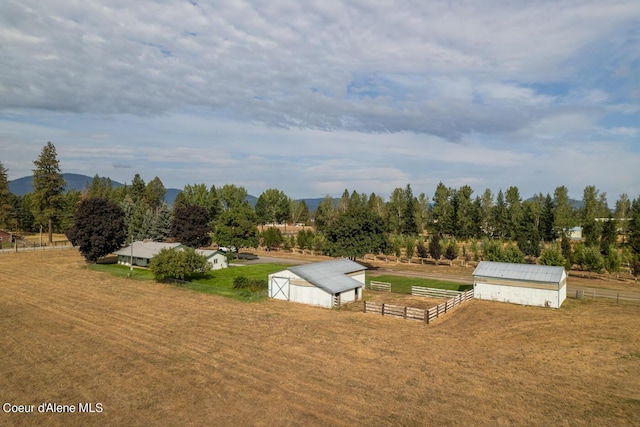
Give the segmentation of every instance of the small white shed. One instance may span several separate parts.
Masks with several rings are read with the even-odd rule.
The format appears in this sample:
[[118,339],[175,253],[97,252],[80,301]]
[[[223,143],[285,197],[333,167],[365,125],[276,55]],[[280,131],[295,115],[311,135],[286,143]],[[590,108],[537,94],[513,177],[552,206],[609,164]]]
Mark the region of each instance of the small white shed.
[[481,261],[473,272],[474,288],[474,298],[526,305],[559,308],[566,298],[566,284],[567,274],[563,267]]
[[212,250],[196,249],[195,252],[205,257],[213,270],[221,269],[228,267],[228,263],[226,254],[222,251],[218,250]]
[[323,262],[296,266],[269,275],[268,282],[268,294],[270,298],[297,302],[310,305],[330,308],[361,299],[365,281],[365,273],[366,267],[347,258]]

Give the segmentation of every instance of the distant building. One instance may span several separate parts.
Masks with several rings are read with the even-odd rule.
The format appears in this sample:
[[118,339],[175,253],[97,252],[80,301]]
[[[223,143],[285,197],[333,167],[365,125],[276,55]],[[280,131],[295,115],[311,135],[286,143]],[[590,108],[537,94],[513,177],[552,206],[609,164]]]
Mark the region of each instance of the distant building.
[[579,227],[574,227],[569,230],[569,236],[571,240],[578,241],[582,241],[582,227],[577,226]]
[[12,233],[2,230],[0,230],[0,244],[4,243],[8,243],[12,242]]
[[481,261],[473,272],[474,298],[488,300],[507,302],[515,304],[559,308],[566,298],[566,284],[567,274],[563,267]]

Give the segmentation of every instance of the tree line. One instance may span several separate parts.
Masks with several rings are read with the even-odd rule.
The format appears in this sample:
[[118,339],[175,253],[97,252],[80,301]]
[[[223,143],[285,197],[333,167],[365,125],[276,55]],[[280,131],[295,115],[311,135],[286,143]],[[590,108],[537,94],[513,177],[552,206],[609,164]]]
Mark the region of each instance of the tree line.
[[[462,256],[519,262],[533,258],[541,262],[583,265],[585,259],[595,258],[594,264],[615,264],[614,256],[626,256],[628,263],[636,262],[640,251],[640,197],[633,199],[622,193],[612,208],[608,207],[607,194],[590,185],[584,188],[580,208],[575,208],[566,186],[558,186],[552,194],[537,194],[525,201],[515,185],[494,194],[489,188],[477,196],[468,184],[454,189],[439,182],[431,198],[424,193],[415,196],[410,185],[395,189],[386,201],[380,195],[345,191],[338,200],[327,195],[311,213],[303,200],[294,200],[278,189],[270,188],[261,193],[253,207],[247,202],[247,192],[243,187],[227,184],[220,187],[189,183],[177,196],[172,207],[165,203],[166,188],[157,176],[147,183],[136,173],[130,184],[114,188],[110,179],[96,176],[83,191],[66,191],[54,145],[49,142],[34,163],[34,191],[22,197],[10,194],[6,170],[0,162],[0,228],[8,229],[35,230],[41,226],[47,228],[50,242],[54,231],[68,233],[75,237],[84,212],[101,211],[110,218],[101,218],[97,214],[87,220],[91,223],[121,223],[115,217],[122,217],[125,241],[148,239],[159,241],[179,241],[187,246],[203,247],[215,242],[222,246],[237,247],[297,247],[301,249],[318,250],[330,255],[356,257],[369,253],[429,255],[436,259]],[[259,234],[258,225],[288,223],[313,224],[313,230],[300,233],[296,236],[283,236],[277,228],[267,228]],[[579,246],[571,245],[569,235],[573,227],[581,227],[584,242]],[[96,200],[106,201],[118,209],[80,208]]]

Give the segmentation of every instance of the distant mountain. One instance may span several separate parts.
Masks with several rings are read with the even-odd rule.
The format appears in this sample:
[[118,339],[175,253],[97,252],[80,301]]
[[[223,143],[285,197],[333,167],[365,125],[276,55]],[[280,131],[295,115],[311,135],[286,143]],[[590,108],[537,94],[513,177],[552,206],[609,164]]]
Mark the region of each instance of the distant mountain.
[[[88,187],[93,179],[93,177],[80,174],[68,173],[62,173],[63,177],[67,183],[66,190],[74,190],[81,191],[86,187]],[[11,192],[16,195],[22,196],[33,191],[33,176],[26,176],[10,181],[9,182],[9,187]],[[175,198],[182,190],[170,188],[168,188],[165,196],[165,200],[169,205],[173,205]],[[111,181],[114,189],[123,185],[122,183],[115,181]]]

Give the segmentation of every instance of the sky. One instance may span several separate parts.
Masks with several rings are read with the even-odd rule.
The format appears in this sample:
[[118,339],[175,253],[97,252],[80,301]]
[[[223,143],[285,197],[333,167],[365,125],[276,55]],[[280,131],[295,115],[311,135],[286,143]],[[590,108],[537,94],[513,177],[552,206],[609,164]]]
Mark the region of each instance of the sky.
[[363,0],[248,1],[144,0],[80,1],[3,0],[0,4],[0,159],[12,180],[32,173],[33,163],[49,140],[56,146],[62,172],[107,176],[126,183],[138,172],[147,183],[157,175],[167,188],[182,188],[187,184],[239,185],[256,197],[269,188],[278,188],[293,198],[340,196],[344,189],[387,197],[396,188],[410,184],[415,195],[432,196],[439,181],[449,187],[472,186],[475,195],[517,186],[523,199],[565,185],[573,198],[580,199],[587,184],[606,192],[611,208],[621,193],[640,197],[640,1],[419,1]]

